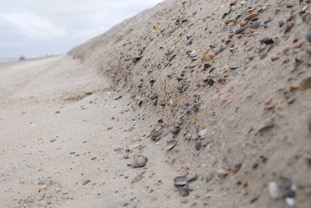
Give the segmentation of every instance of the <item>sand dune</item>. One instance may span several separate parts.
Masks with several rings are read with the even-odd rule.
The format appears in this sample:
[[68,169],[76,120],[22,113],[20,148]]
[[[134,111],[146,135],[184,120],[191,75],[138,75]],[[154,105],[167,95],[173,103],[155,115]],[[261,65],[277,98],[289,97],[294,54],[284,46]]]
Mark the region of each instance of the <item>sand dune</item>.
[[[213,207],[311,207],[311,181],[310,175],[311,159],[311,86],[310,1],[221,1],[215,0],[193,1],[182,1],[168,0],[116,26],[109,31],[72,50],[66,56],[8,66],[0,65],[0,123],[1,143],[0,156],[3,166],[0,171],[2,196],[1,203],[5,207]],[[140,168],[132,161],[146,157],[149,161]]]

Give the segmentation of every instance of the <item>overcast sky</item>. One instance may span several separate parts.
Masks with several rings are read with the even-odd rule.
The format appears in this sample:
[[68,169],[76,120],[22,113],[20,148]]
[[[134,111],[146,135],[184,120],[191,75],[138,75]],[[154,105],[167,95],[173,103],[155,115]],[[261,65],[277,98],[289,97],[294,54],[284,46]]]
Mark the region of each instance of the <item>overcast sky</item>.
[[48,54],[54,54],[65,53],[72,48],[100,34],[125,19],[135,15],[144,10],[151,7],[164,0],[0,0],[0,58],[18,57],[22,55],[27,57],[40,56]]

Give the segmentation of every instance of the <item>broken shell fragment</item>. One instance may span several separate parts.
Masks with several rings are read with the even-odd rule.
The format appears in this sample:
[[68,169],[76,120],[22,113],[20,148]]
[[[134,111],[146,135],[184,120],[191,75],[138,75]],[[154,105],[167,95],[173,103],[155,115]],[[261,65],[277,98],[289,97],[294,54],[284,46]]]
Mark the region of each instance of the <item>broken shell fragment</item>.
[[203,56],[203,59],[206,61],[210,61],[215,58],[215,53],[212,51],[208,51],[210,52],[206,52]]
[[261,133],[276,126],[276,122],[275,118],[270,118],[266,120],[265,120],[262,126],[258,129],[258,133]]
[[171,140],[173,141],[168,142],[168,144],[166,148],[165,149],[166,151],[170,151],[171,150],[176,146],[177,142],[176,140]]
[[220,100],[223,101],[228,101],[229,100],[231,95],[228,93],[224,93],[224,94],[220,96]]
[[204,130],[200,130],[198,133],[199,137],[201,138],[205,138],[205,137],[207,133],[207,129],[202,129]]
[[225,169],[221,168],[222,169],[217,170],[217,173],[220,178],[224,178],[228,176],[229,175],[229,171]]
[[224,73],[230,72],[231,69],[230,68],[228,65],[226,65],[222,68],[224,69]]

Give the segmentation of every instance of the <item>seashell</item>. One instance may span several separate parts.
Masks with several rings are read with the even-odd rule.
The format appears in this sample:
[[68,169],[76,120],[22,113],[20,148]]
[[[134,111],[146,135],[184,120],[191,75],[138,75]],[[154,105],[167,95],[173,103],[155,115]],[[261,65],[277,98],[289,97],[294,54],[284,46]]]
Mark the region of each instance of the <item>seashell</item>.
[[159,140],[159,137],[162,135],[163,131],[163,127],[160,125],[156,126],[150,133],[150,138],[153,140]]
[[286,204],[290,206],[290,207],[294,207],[296,203],[296,199],[294,198],[287,197],[286,199],[285,197]]
[[228,176],[229,175],[229,171],[225,169],[221,168],[222,169],[217,170],[217,173],[220,178],[224,178]]
[[183,186],[187,185],[188,179],[188,177],[184,176],[178,176],[174,178],[174,183],[175,187]]
[[170,151],[171,150],[176,146],[177,142],[176,140],[171,140],[173,141],[170,141],[165,149],[166,151]]
[[270,195],[273,199],[277,199],[279,196],[279,188],[276,182],[270,182],[268,186],[269,191]]
[[180,195],[184,197],[189,195],[190,193],[189,192],[193,190],[191,189],[186,185],[185,186],[181,186],[177,187],[177,191],[178,191]]
[[210,52],[206,52],[203,56],[203,59],[206,61],[210,61],[215,58],[216,55],[215,54],[213,51],[208,51]]

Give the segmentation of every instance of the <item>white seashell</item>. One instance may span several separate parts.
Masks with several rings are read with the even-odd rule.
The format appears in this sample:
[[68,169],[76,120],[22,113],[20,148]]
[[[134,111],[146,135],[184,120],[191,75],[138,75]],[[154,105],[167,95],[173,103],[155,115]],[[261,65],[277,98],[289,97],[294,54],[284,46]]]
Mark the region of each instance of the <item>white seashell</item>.
[[286,196],[285,200],[288,206],[289,205],[290,207],[294,207],[296,202],[295,198],[287,197]]
[[276,182],[270,182],[268,187],[270,195],[273,199],[277,199],[279,196],[279,188]]

